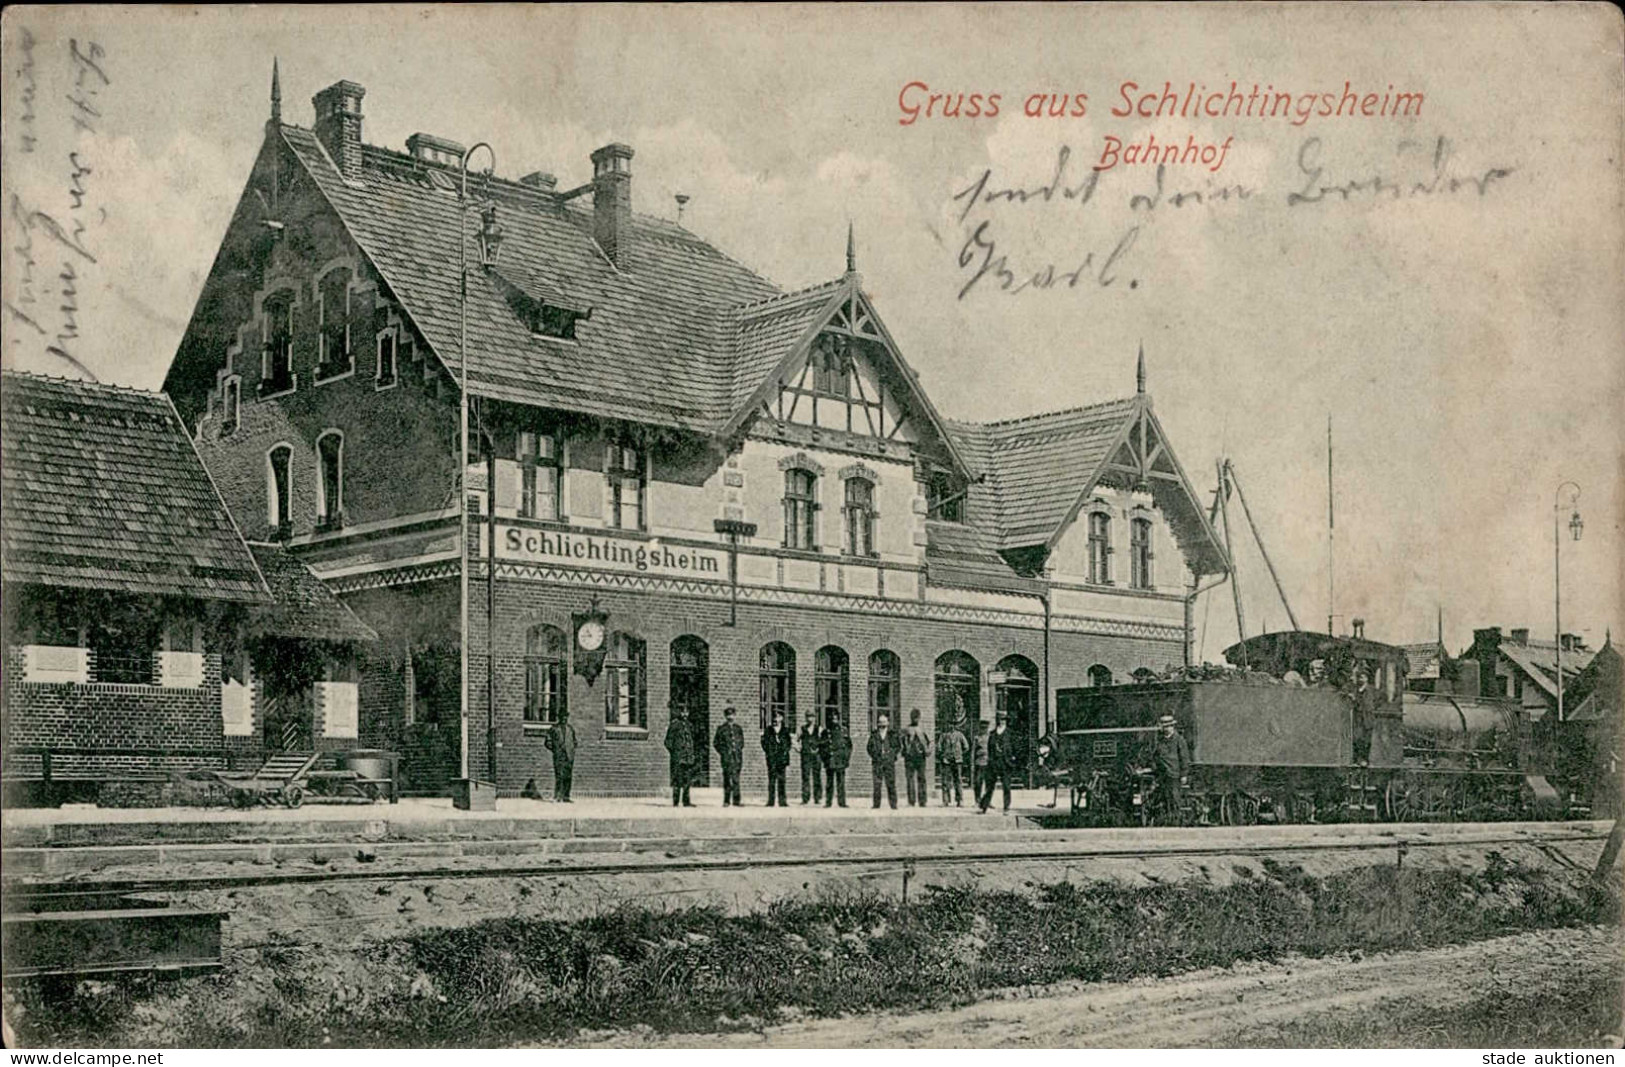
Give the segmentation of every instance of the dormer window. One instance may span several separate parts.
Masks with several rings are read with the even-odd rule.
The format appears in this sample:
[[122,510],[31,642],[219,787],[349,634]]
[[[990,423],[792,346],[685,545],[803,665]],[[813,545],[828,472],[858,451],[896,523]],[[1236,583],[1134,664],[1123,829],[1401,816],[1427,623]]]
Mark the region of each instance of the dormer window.
[[543,303],[537,310],[534,321],[534,332],[542,336],[574,341],[577,321],[586,316],[578,310],[551,305]]

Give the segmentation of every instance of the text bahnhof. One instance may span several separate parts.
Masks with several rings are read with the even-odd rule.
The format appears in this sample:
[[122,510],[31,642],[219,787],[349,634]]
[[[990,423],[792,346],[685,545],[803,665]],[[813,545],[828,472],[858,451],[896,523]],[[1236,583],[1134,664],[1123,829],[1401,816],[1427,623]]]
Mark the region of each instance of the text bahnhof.
[[[1399,90],[1391,83],[1380,92],[1345,81],[1341,90],[1298,92],[1279,90],[1271,83],[1252,83],[1249,87],[1232,80],[1227,88],[1211,89],[1204,83],[1188,82],[1180,86],[1166,80],[1160,89],[1142,87],[1139,82],[1121,81],[1110,114],[1118,118],[1233,118],[1282,119],[1301,127],[1312,118],[1393,117],[1420,117],[1425,97],[1421,91]],[[912,125],[922,118],[965,119],[994,118],[1004,113],[1006,94],[935,90],[924,81],[910,81],[901,88],[898,99],[900,125]],[[1022,98],[1021,114],[1031,118],[1080,118],[1088,115],[1088,93],[1033,92]]]

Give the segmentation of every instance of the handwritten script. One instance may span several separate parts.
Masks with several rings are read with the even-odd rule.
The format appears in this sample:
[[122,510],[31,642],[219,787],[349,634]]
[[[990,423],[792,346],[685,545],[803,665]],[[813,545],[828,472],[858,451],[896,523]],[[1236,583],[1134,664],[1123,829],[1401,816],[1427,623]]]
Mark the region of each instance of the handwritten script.
[[[1327,210],[1362,204],[1375,207],[1401,200],[1458,196],[1484,199],[1516,172],[1508,164],[1462,169],[1449,140],[1441,135],[1430,141],[1399,140],[1391,160],[1346,165],[1337,160],[1319,135],[1301,141],[1286,189],[1267,189],[1239,182],[1172,179],[1167,165],[1105,173],[1101,168],[1075,164],[1072,146],[1061,145],[1046,179],[1033,184],[1005,184],[988,167],[951,197],[954,218],[963,230],[956,261],[960,281],[958,300],[978,293],[1019,294],[1140,288],[1144,271],[1134,268],[1133,253],[1146,225],[1163,211],[1272,209],[1322,205]],[[1043,225],[1044,238],[1055,232],[1071,246],[1058,253],[1011,250],[1003,233],[1017,227],[1019,213],[1066,212],[1059,226]],[[1073,236],[1094,223],[1105,235],[1080,242]]]
[[[52,168],[59,177],[48,183],[48,197],[34,203],[14,190],[4,208],[13,231],[7,267],[10,282],[4,309],[10,326],[9,346],[40,345],[44,353],[82,375],[94,378],[79,354],[82,291],[87,271],[99,262],[95,246],[107,211],[97,202],[95,162],[104,130],[106,95],[112,85],[105,50],[96,42],[70,38],[56,46],[40,46],[25,27],[19,37],[20,60],[14,70],[18,80],[17,151],[32,155],[46,144],[64,146]],[[40,96],[39,87],[59,75],[66,85],[60,96]]]

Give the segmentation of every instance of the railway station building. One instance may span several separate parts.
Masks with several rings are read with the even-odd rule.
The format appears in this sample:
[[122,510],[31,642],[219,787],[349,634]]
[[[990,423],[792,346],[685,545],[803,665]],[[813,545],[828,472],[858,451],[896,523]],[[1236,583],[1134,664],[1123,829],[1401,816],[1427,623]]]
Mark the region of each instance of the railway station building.
[[[514,180],[471,173],[462,199],[462,144],[420,132],[400,151],[364,143],[362,86],[342,81],[316,95],[313,127],[284,123],[276,85],[262,146],[165,384],[246,535],[279,542],[377,633],[359,672],[361,738],[402,753],[409,791],[437,793],[462,774],[493,779],[508,796],[552,779],[544,735],[566,713],[580,737],[574,780],[579,793],[649,794],[666,786],[669,711],[681,706],[707,739],[731,704],[746,730],[746,787],[765,782],[758,733],[773,712],[840,718],[851,730],[860,776],[866,735],[881,712],[904,724],[917,707],[928,730],[1007,713],[1029,761],[1060,690],[1179,666],[1190,654],[1192,590],[1226,571],[1224,552],[1175,454],[1130,353],[1101,354],[1123,393],[1074,408],[998,422],[956,422],[939,413],[863,285],[849,232],[843,266],[836,232],[829,281],[788,293],[678,224],[633,211],[633,148],[611,143],[591,153],[591,181],[567,190],[542,171]],[[462,716],[462,572],[468,571],[467,715]],[[470,407],[467,468],[459,446],[460,401]],[[472,511],[467,542],[461,541],[460,494]]]

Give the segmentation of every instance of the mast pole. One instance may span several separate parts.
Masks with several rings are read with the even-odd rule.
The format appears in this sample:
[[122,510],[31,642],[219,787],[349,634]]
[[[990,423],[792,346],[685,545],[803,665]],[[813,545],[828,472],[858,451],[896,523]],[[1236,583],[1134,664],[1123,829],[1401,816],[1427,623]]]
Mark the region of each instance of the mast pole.
[[[1230,556],[1231,582],[1238,627],[1238,641],[1244,643],[1246,638],[1244,615],[1237,565],[1226,500],[1228,494],[1227,475],[1228,461],[1218,461],[1216,465],[1218,473],[1218,500],[1227,552]],[[1244,663],[1247,658],[1245,648],[1243,648]]]
[[1328,635],[1335,635],[1335,528],[1333,463],[1332,416],[1328,413],[1327,426],[1327,493],[1328,515],[1328,592],[1327,631]]
[[1224,462],[1225,471],[1233,483],[1246,520],[1283,604],[1294,632],[1299,631],[1300,627],[1272,561],[1262,540],[1261,535],[1248,506],[1243,489],[1229,459]]

